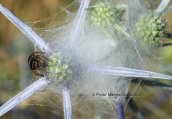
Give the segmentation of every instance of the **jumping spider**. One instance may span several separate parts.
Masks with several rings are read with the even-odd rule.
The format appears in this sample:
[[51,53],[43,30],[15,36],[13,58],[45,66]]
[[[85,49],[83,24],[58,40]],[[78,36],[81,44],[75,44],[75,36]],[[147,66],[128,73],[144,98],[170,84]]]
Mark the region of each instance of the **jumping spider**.
[[37,75],[40,76],[44,77],[43,73],[43,69],[47,66],[49,65],[46,64],[46,60],[49,60],[45,57],[41,55],[45,53],[46,52],[35,52],[33,53],[29,56],[28,61],[31,71]]

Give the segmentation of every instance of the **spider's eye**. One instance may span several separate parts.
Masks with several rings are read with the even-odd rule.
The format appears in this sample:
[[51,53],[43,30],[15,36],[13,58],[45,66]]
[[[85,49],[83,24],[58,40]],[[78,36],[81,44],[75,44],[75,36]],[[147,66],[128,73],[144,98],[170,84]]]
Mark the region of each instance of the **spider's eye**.
[[37,66],[37,62],[33,61],[32,66],[32,68],[36,68]]

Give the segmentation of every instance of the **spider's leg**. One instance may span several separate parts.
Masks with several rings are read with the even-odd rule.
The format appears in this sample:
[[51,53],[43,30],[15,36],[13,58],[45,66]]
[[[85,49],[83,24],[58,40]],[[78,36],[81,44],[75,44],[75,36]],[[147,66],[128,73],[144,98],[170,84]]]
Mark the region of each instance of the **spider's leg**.
[[36,75],[43,77],[44,77],[43,74],[36,73]]
[[44,54],[46,52],[35,52],[33,53],[37,56],[41,56],[38,54]]
[[43,64],[47,66],[48,66],[47,63],[46,64],[43,60],[39,61],[41,62],[40,65],[43,66]]
[[32,71],[36,73],[35,71],[38,71],[43,68],[35,68],[37,69],[32,69]]
[[41,62],[47,66],[49,66],[39,57],[37,57],[33,59],[35,59],[35,60],[39,59],[40,63]]
[[47,66],[48,66],[47,63],[45,63],[42,59],[41,62]]
[[47,60],[49,59],[43,56],[39,56],[41,57]]
[[40,55],[36,55],[36,56],[38,59],[43,58],[47,60],[49,59],[45,57]]
[[33,72],[37,75],[43,77],[44,77],[42,73],[41,75],[38,71],[40,71],[38,70],[42,68],[37,68],[39,69],[34,69]]
[[46,52],[34,52],[38,54],[41,53],[39,54],[44,54]]

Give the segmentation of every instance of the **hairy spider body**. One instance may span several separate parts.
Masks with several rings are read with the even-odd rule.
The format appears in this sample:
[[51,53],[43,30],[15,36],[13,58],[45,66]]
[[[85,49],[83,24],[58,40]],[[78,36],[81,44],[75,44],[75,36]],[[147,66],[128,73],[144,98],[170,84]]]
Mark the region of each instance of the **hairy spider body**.
[[46,63],[47,60],[49,60],[45,57],[41,55],[45,53],[46,52],[35,52],[31,54],[28,59],[29,66],[31,71],[37,75],[40,76],[44,77],[43,73],[43,69],[47,66],[48,66]]

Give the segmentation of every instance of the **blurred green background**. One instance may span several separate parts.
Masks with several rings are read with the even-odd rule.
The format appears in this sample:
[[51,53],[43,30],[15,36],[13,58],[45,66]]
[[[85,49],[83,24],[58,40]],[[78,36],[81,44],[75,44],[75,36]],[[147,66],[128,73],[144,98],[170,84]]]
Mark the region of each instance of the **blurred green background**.
[[[0,105],[4,104],[8,100],[18,93],[26,87],[32,82],[33,77],[29,69],[27,61],[30,54],[34,51],[34,47],[28,38],[22,33],[9,21],[8,21],[6,17],[0,13],[0,83]],[[30,22],[37,21],[49,17],[54,14],[61,10],[61,8],[66,6],[73,2],[73,0],[1,0],[0,2],[8,9],[20,19],[25,23]],[[139,107],[143,113],[145,119],[165,119],[157,115],[158,109],[162,112],[162,110],[167,113],[164,115],[170,115],[172,118],[172,100],[172,92],[165,90],[155,90],[147,87],[148,93],[141,87],[136,92],[141,94],[141,98],[136,98],[135,100]],[[12,110],[1,117],[1,119],[57,119],[63,118],[63,114],[62,110],[57,110],[58,114],[57,114],[46,108],[40,106],[34,105],[29,106],[28,104],[31,104],[35,101],[34,103],[39,103],[43,100],[31,100],[28,99]],[[165,62],[172,62],[172,46],[169,46],[162,49]],[[169,30],[172,34],[172,12],[168,12],[165,16],[168,20]],[[155,111],[155,109],[151,110],[147,105],[145,101],[151,102],[159,107]],[[134,118],[134,117],[130,110],[127,107],[126,114],[127,118]],[[172,42],[172,41],[166,38],[164,42],[168,43]],[[171,83],[170,81],[166,83]],[[158,99],[161,97],[162,99]]]

